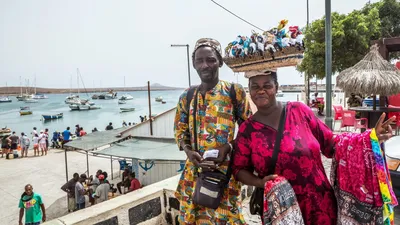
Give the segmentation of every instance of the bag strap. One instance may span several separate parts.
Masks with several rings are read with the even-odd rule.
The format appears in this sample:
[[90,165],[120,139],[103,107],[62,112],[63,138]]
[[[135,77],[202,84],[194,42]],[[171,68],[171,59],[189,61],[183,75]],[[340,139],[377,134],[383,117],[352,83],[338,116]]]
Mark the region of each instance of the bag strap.
[[194,93],[198,87],[200,85],[193,85],[192,87],[191,85],[187,93],[186,100],[187,100],[186,103],[186,110],[189,117],[190,109],[190,105],[191,101],[193,98]]
[[[194,145],[195,151],[198,151],[197,131],[197,125],[196,116],[197,112],[198,96],[198,92],[197,88],[198,87],[192,89],[196,92],[196,93],[194,101],[193,114],[193,125],[194,141]],[[190,102],[191,100],[192,99],[188,100],[190,107]],[[188,111],[190,111],[190,108],[188,108]],[[193,93],[191,97],[193,98]],[[188,114],[188,119],[189,117],[189,112]]]
[[286,119],[286,106],[284,103],[283,107],[282,112],[280,117],[279,126],[277,133],[274,147],[274,151],[272,157],[271,163],[269,168],[270,174],[274,174],[278,155],[280,148],[282,138],[284,130],[284,127]]

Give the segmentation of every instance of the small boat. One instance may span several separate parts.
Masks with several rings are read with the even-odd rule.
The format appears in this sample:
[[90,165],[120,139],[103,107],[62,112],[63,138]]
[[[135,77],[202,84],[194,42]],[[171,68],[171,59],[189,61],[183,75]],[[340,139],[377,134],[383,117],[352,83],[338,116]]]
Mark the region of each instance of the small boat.
[[96,94],[95,93],[92,97],[92,99],[99,99],[99,96]]
[[71,110],[77,110],[81,111],[84,110],[88,110],[90,109],[90,105],[84,104],[70,104],[69,106]]
[[133,111],[136,109],[134,108],[120,108],[121,112],[128,112]]
[[89,110],[92,110],[101,109],[101,106],[95,105],[90,105],[89,108]]
[[7,128],[1,128],[0,133],[0,137],[8,136],[11,135],[12,131],[11,129]]
[[162,104],[166,104],[166,101],[162,101]]
[[22,110],[24,111],[20,111],[20,114],[21,116],[26,115],[31,115],[33,112],[30,110]]
[[162,96],[158,96],[160,97],[156,97],[155,100],[157,102],[162,102],[163,100]]
[[119,101],[118,99],[118,104],[126,104],[128,102],[125,100],[120,99]]
[[27,98],[29,99],[25,99],[24,102],[27,103],[38,103],[38,100],[31,98]]
[[105,94],[105,98],[104,99],[108,100],[117,98],[117,93],[115,92],[112,91],[114,90],[110,90],[109,92]]
[[129,94],[123,94],[120,99],[121,100],[133,100],[133,97]]
[[46,95],[42,94],[34,94],[32,97],[32,99],[48,99],[48,97]]
[[58,113],[60,114],[46,115],[42,115],[43,119],[46,120],[58,119],[63,118],[63,113]]
[[18,101],[24,101],[31,98],[33,96],[26,94],[22,94],[16,97]]
[[279,89],[276,95],[276,97],[284,97],[284,93],[280,90]]
[[9,97],[5,96],[0,96],[0,103],[8,103],[12,102],[12,101]]

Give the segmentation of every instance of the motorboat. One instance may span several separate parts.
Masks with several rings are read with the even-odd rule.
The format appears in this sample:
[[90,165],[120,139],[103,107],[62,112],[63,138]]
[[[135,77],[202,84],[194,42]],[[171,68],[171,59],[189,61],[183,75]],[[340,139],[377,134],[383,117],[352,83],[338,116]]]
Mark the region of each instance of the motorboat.
[[162,104],[166,104],[166,101],[162,101]]
[[24,102],[27,103],[38,103],[38,100],[31,98],[27,98],[29,99],[25,99]]
[[119,101],[118,99],[118,104],[126,104],[128,102],[126,100],[120,99]]
[[77,110],[81,111],[84,110],[88,110],[90,109],[90,105],[86,104],[70,104],[69,107],[71,110]]
[[99,99],[99,96],[97,94],[93,94],[95,95],[92,95],[92,99]]
[[121,112],[128,112],[133,111],[136,109],[134,108],[120,108]]
[[106,100],[115,99],[117,97],[117,93],[111,92],[106,94],[105,93],[105,98]]
[[20,95],[16,97],[18,101],[25,101],[26,99],[30,99],[32,96],[28,94],[23,94],[21,95]]
[[121,100],[133,100],[133,96],[132,96],[129,94],[123,94],[120,99]]
[[57,113],[59,114],[46,115],[42,115],[44,121],[45,120],[50,120],[63,118],[63,113]]
[[33,113],[30,109],[30,107],[20,107],[20,114],[21,116],[26,115],[31,115]]
[[158,96],[160,97],[156,97],[155,100],[157,102],[162,102],[163,100],[162,96]]
[[0,96],[0,103],[8,103],[12,102],[12,101],[9,97],[5,96]]
[[32,99],[48,99],[48,97],[46,95],[42,94],[34,94],[33,96],[32,94]]

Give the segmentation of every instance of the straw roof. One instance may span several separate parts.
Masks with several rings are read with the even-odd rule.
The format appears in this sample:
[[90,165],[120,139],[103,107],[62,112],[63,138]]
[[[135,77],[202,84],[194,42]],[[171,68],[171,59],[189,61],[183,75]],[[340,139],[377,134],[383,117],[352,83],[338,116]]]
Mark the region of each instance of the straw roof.
[[393,95],[400,93],[400,71],[393,65],[383,59],[379,52],[379,48],[376,44],[371,47],[370,52],[359,62],[352,67],[345,70],[340,73],[337,78],[337,85],[345,91],[347,92],[364,94],[368,95],[372,94],[377,95],[382,95],[386,96]]

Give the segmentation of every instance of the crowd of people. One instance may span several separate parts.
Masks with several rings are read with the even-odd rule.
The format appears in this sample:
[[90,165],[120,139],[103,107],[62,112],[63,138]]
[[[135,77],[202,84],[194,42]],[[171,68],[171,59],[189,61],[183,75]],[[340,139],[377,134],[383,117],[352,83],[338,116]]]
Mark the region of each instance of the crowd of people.
[[93,177],[93,175],[88,178],[86,174],[82,174],[74,173],[73,178],[66,183],[60,188],[67,193],[68,201],[68,212],[73,212],[82,209],[86,207],[87,198],[90,205],[94,205],[109,200],[109,193],[113,196],[118,190],[120,194],[122,194],[121,189],[122,186],[128,188],[128,191],[124,192],[124,194],[134,191],[142,187],[138,179],[135,178],[135,173],[130,171],[129,169],[125,169],[122,176],[122,181],[117,184],[117,189],[109,181],[107,172],[100,170],[99,169]]

